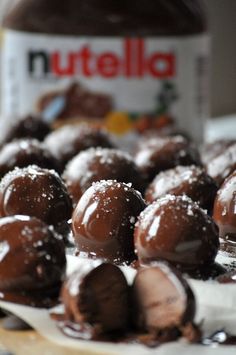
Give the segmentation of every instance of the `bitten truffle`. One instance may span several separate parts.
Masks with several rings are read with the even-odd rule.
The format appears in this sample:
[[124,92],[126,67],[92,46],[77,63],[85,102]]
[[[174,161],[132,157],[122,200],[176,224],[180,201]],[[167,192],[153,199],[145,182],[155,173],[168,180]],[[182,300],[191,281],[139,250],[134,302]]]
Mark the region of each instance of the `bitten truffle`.
[[187,166],[192,164],[197,165],[201,165],[199,153],[188,140],[181,136],[176,136],[172,137],[158,137],[150,139],[145,146],[141,146],[140,150],[136,154],[135,158],[135,162],[142,172],[146,177],[147,181],[151,182],[156,175],[161,172],[175,167],[179,165]]
[[45,223],[35,218],[24,216],[13,216],[0,219],[0,287],[1,299],[7,301],[39,307],[49,307],[57,302],[61,285],[64,279],[66,263],[65,252],[65,247],[62,240],[54,231],[52,227],[48,227]]
[[67,221],[71,218],[72,210],[72,202],[69,196],[66,188],[56,171],[44,169],[36,166],[30,166],[25,168],[16,168],[4,176],[0,183],[0,216],[3,217],[20,214],[36,217],[40,219],[49,225],[53,225],[57,231],[65,228]]
[[34,138],[40,141],[44,139],[46,135],[50,133],[51,129],[49,125],[45,122],[39,116],[27,115],[19,119],[11,118],[1,120],[0,125],[0,133],[1,131],[0,140],[0,147],[13,140],[17,138]]
[[119,332],[127,330],[129,323],[129,287],[125,278],[121,270],[115,265],[103,263],[89,270],[89,261],[86,267],[81,267],[69,276],[62,287],[61,298],[65,308],[65,320],[77,324],[77,329],[80,324],[81,329],[87,330],[87,336],[94,338],[104,333]]
[[43,168],[54,169],[57,171],[60,171],[59,163],[48,151],[40,142],[34,139],[21,139],[19,140],[15,140],[5,145],[0,151],[0,176],[2,177],[8,172],[16,167],[26,167],[29,165],[35,164]]
[[213,179],[209,176],[208,176],[203,168],[195,166],[190,166],[186,167],[182,166],[177,167],[160,173],[156,177],[146,190],[145,197],[146,200],[151,203],[161,197],[167,194],[178,195],[185,195],[189,197],[194,201],[199,203],[202,208],[212,211],[213,205],[217,190],[217,186]]
[[135,258],[133,236],[134,226],[138,216],[146,206],[142,198],[140,193],[124,183],[120,183],[112,180],[96,182],[84,193],[77,205],[72,217],[72,226],[75,242],[78,252],[84,253],[88,256],[96,258],[102,258],[108,261],[120,264],[126,262],[130,262]]
[[113,144],[111,143],[110,138],[108,134],[105,130],[101,129],[88,125],[84,124],[78,125],[66,125],[54,131],[45,138],[45,144],[49,151],[58,159],[62,166],[65,166],[67,162],[77,154],[83,150],[93,147],[97,147],[112,148]]
[[167,195],[147,207],[141,214],[135,228],[134,237],[136,253],[141,263],[148,262],[152,260],[165,260],[175,265],[184,270],[200,268],[213,263],[215,259],[219,246],[218,230],[214,222],[203,209],[186,196],[179,196]]
[[101,180],[116,180],[119,182],[131,183],[134,188],[141,192],[144,192],[144,182],[138,169],[131,156],[128,154],[119,150],[114,149],[96,148],[91,148],[91,149],[81,152],[69,162],[63,174],[63,178],[70,193],[73,199],[76,204],[82,195],[92,184],[94,182]]
[[213,217],[215,221],[219,228],[220,237],[224,239],[224,240],[236,242],[236,171],[228,177],[224,182],[217,194],[214,205]]
[[162,263],[155,263],[155,265],[148,267],[140,268],[137,272],[133,285],[133,289],[134,303],[133,307],[134,311],[134,322],[139,330],[150,333],[158,337],[166,337],[167,341],[181,336],[181,333],[187,325],[193,325],[196,307],[195,298],[191,289],[186,280],[181,276],[179,272],[166,264]]

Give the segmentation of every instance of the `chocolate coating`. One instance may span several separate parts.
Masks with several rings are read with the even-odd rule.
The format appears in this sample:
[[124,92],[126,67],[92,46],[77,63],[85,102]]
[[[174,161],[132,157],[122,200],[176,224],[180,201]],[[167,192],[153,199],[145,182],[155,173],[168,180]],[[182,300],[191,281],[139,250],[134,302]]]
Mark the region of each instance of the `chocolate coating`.
[[196,309],[195,298],[191,289],[186,280],[181,276],[179,272],[166,264],[162,263],[155,263],[155,265],[139,269],[133,283],[134,307],[134,316],[135,322],[138,328],[149,333],[159,334],[157,332],[183,327],[188,323],[193,323]]
[[146,177],[147,181],[152,181],[155,176],[162,171],[164,171],[175,167],[179,165],[187,166],[192,164],[197,165],[201,165],[199,153],[188,140],[181,136],[175,136],[173,137],[157,137],[149,140],[145,146],[141,146],[141,149],[137,152],[135,157],[135,161],[137,165]]
[[91,149],[81,152],[69,162],[63,174],[63,178],[70,193],[73,199],[74,203],[77,203],[82,195],[92,184],[94,182],[101,180],[116,180],[119,182],[131,183],[133,187],[141,192],[144,190],[144,182],[140,173],[135,163],[130,155],[117,149],[92,148]]
[[112,148],[113,146],[111,142],[108,134],[105,130],[101,129],[85,124],[79,125],[66,125],[54,131],[45,138],[45,144],[49,151],[60,161],[63,166],[65,166],[67,162],[77,154],[83,150],[85,150],[91,147],[97,147]]
[[26,167],[29,165],[35,164],[43,168],[56,169],[54,170],[60,171],[59,163],[40,142],[34,139],[22,139],[18,140],[15,140],[5,145],[0,151],[0,176],[2,177],[8,172],[16,167]]
[[25,168],[16,168],[4,176],[0,183],[0,216],[2,217],[20,214],[37,217],[49,225],[53,225],[58,230],[63,227],[71,217],[72,211],[72,203],[65,186],[56,171],[44,169],[36,166],[29,166]]
[[13,216],[0,219],[0,238],[1,250],[0,273],[0,291],[3,299],[7,301],[31,305],[41,307],[49,306],[56,301],[59,293],[60,287],[64,277],[66,264],[65,249],[62,239],[56,235],[53,229],[38,219],[26,216]]
[[140,193],[124,183],[119,183],[115,181],[109,180],[95,183],[84,193],[77,205],[72,217],[72,227],[76,246],[79,252],[82,252],[91,257],[102,258],[115,263],[131,262],[135,258],[133,236],[134,226],[138,216],[145,207],[145,203]]
[[1,134],[0,139],[0,147],[16,138],[34,138],[40,141],[42,141],[45,137],[51,130],[50,126],[45,122],[38,116],[28,115],[19,119],[5,119],[0,122],[0,130]]
[[206,165],[211,162],[211,160],[222,154],[227,148],[236,143],[236,140],[232,140],[222,139],[221,140],[217,140],[213,142],[204,144],[201,150],[201,159],[204,165],[205,164]]
[[224,240],[236,242],[236,170],[234,173],[229,176],[224,182],[220,189],[218,190],[214,205],[213,218],[218,226],[219,230],[220,237],[224,239]]
[[89,270],[89,263],[83,268],[82,266],[68,277],[62,288],[61,298],[65,308],[65,320],[81,325],[81,327],[88,325],[92,326],[91,333],[91,338],[103,333],[118,331],[123,331],[128,328],[129,318],[129,287],[125,278],[121,270],[115,265],[103,263]]
[[229,147],[223,152],[210,161],[206,166],[207,173],[208,173],[220,186],[228,176],[236,170],[236,143]]
[[134,234],[135,250],[141,262],[153,260],[165,260],[179,267],[183,270],[192,269],[213,263],[217,253],[219,246],[218,230],[212,219],[195,203],[186,196],[179,196],[167,195],[149,206],[142,212],[136,225]]
[[194,201],[199,203],[202,208],[212,211],[214,201],[217,190],[217,186],[213,179],[206,174],[205,170],[200,167],[194,166],[190,166],[186,167],[182,166],[178,166],[178,167],[159,173],[154,180],[149,186],[146,191],[145,195],[145,199],[150,203],[167,194],[178,195],[186,195]]

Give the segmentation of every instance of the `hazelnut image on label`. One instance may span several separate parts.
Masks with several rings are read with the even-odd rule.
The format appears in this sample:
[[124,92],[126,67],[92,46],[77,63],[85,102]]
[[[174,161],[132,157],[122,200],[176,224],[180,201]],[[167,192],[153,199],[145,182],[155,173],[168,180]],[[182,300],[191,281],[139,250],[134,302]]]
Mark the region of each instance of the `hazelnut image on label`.
[[137,218],[146,205],[140,193],[131,187],[129,184],[121,183],[111,180],[94,183],[83,195],[79,201],[74,211],[72,218],[72,228],[76,247],[78,252],[94,258],[102,258],[108,261],[120,264],[130,262],[136,258],[134,252],[134,243],[133,238],[134,226]]

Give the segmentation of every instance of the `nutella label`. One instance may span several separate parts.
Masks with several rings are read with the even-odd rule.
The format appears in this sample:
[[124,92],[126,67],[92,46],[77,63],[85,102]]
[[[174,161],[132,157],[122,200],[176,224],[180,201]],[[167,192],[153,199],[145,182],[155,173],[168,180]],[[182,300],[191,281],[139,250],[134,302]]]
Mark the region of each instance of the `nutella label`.
[[26,114],[32,111],[40,112],[45,120],[54,122],[78,118],[92,120],[102,123],[111,131],[119,135],[129,135],[135,132],[141,132],[148,129],[155,129],[163,119],[172,120],[181,128],[190,132],[197,140],[201,140],[203,128],[203,120],[208,114],[208,37],[203,35],[161,38],[77,37],[33,34],[8,30],[3,35],[2,82],[2,115],[17,116]]

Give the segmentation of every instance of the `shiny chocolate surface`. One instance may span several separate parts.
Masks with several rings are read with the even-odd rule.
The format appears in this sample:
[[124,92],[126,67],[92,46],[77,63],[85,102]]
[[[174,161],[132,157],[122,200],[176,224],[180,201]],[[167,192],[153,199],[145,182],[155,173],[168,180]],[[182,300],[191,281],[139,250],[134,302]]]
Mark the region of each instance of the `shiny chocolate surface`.
[[6,217],[0,219],[0,243],[1,249],[0,272],[0,286],[1,298],[6,301],[20,303],[35,306],[48,306],[57,300],[59,290],[65,274],[66,261],[65,254],[65,247],[61,237],[56,234],[53,229],[40,220],[33,217],[23,216],[19,216]]
[[197,165],[201,165],[200,157],[198,152],[195,148],[187,139],[182,136],[175,136],[173,137],[159,137],[151,138],[145,145],[141,146],[140,150],[136,152],[135,161],[137,165],[146,177],[147,181],[151,182],[156,175],[161,172],[175,167],[179,165],[187,166],[192,164]]
[[136,253],[141,262],[153,260],[165,260],[177,266],[183,270],[194,269],[213,263],[219,247],[218,229],[213,221],[204,210],[186,196],[180,196],[166,195],[166,196],[149,205],[141,214],[135,227],[134,238]]
[[34,166],[29,166],[25,168],[16,168],[4,176],[0,183],[0,216],[3,217],[21,214],[37,217],[49,225],[53,225],[56,229],[59,228],[71,218],[72,210],[72,203],[65,186],[59,176],[55,171],[41,168]]
[[66,125],[54,131],[47,136],[44,142],[49,151],[58,159],[63,166],[65,166],[67,162],[77,154],[83,150],[87,149],[91,147],[98,147],[111,148],[114,146],[111,142],[108,134],[105,130],[101,129],[85,124],[78,125]]
[[79,252],[82,252],[91,257],[98,258],[104,258],[109,261],[117,263],[130,262],[135,258],[133,236],[134,226],[138,216],[146,205],[139,192],[138,192],[125,183],[120,183],[112,180],[96,182],[84,193],[77,205],[72,217],[72,227],[76,246]]
[[236,243],[236,171],[228,177],[224,182],[217,194],[214,205],[213,217],[215,221],[219,228],[220,237],[224,239],[226,242],[231,241]]
[[82,195],[92,184],[94,182],[102,180],[116,180],[119,182],[131,183],[134,188],[141,192],[144,190],[144,182],[141,175],[133,159],[129,154],[116,149],[96,148],[91,148],[91,149],[81,152],[69,162],[63,174],[63,178],[73,199],[74,203],[77,203]]
[[178,167],[165,171],[157,175],[156,177],[146,190],[145,197],[146,200],[151,203],[161,197],[167,194],[178,195],[185,195],[189,197],[194,201],[199,203],[202,208],[212,211],[214,201],[217,190],[217,186],[213,179],[209,176],[208,176],[203,168],[195,166],[178,166]]

